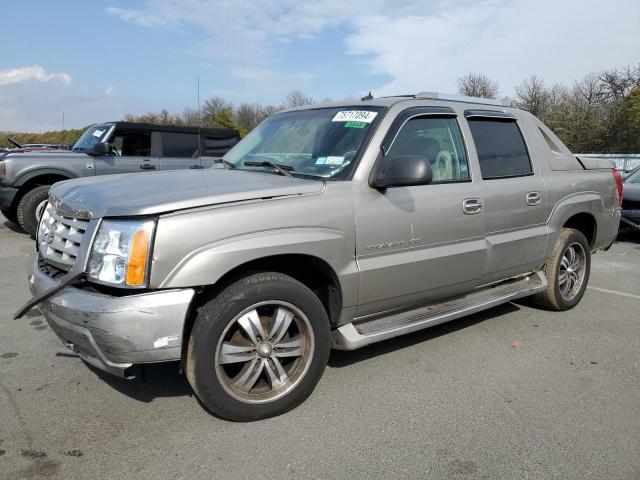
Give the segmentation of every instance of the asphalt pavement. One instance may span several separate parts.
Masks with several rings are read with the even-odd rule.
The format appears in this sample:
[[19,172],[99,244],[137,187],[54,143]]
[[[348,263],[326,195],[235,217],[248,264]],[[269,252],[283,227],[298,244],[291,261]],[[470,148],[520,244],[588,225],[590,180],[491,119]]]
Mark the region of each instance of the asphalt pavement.
[[333,352],[323,378],[313,394],[302,406],[280,417],[253,423],[232,423],[209,415],[196,400],[176,364],[149,366],[144,380],[120,380],[87,366],[59,342],[37,311],[17,321],[11,315],[28,297],[25,269],[33,241],[0,216],[0,478],[112,479],[219,478],[335,479],[438,478],[482,479],[560,478],[640,479],[640,236],[623,238],[608,252],[594,256],[590,286],[582,302],[570,312],[554,313],[535,309],[523,303],[512,303],[431,329],[352,352]]

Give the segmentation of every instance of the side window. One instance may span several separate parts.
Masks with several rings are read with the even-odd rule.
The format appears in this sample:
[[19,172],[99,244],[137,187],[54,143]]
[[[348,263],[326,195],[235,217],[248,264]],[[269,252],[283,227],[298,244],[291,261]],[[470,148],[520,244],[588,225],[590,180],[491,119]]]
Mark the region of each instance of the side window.
[[203,147],[205,156],[221,156],[225,154],[232,147],[239,141],[237,137],[222,139],[218,139],[210,137],[205,136],[203,139]]
[[528,175],[532,173],[531,163],[523,137],[515,121],[480,118],[473,118],[468,121],[477,151],[483,180]]
[[151,136],[149,132],[119,130],[115,132],[110,143],[111,143],[111,154],[117,156],[149,156],[151,151]]
[[195,158],[199,157],[198,134],[193,134],[181,133],[161,132],[162,144],[162,157],[174,157]]
[[386,155],[389,157],[407,155],[417,155],[426,157],[431,164],[433,172],[433,183],[443,183],[465,181],[469,181],[470,177],[467,159],[459,127],[456,118],[422,117],[411,119],[405,123],[397,134]]

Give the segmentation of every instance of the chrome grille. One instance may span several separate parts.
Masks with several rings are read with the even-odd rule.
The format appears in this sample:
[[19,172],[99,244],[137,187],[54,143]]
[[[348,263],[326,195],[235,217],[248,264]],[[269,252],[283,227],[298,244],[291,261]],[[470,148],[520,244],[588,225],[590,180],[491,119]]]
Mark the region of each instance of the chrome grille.
[[38,243],[40,254],[44,261],[62,269],[67,270],[72,268],[78,255],[83,236],[89,225],[89,221],[73,218],[65,217],[58,214],[49,202],[43,212],[38,233]]

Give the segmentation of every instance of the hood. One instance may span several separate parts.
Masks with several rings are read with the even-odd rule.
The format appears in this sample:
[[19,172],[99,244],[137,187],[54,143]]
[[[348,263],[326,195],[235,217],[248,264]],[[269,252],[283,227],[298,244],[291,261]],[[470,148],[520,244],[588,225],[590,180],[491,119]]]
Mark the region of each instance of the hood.
[[204,170],[181,170],[100,176],[65,181],[55,184],[50,191],[50,200],[62,215],[86,219],[106,217],[150,215],[203,206],[259,199],[267,199],[284,196],[316,194],[323,192],[325,185],[323,181],[294,178],[266,173],[211,168]]
[[57,160],[66,157],[76,158],[79,156],[89,156],[82,152],[76,152],[66,149],[52,149],[25,148],[23,149],[17,149],[9,150],[2,154],[13,159],[28,158],[32,158],[34,157],[39,158],[52,157]]

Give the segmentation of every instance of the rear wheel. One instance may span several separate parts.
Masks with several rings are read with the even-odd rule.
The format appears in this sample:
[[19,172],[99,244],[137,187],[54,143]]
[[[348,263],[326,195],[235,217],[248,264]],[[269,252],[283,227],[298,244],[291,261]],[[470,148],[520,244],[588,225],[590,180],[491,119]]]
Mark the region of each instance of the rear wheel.
[[30,190],[19,200],[17,211],[17,217],[18,223],[22,229],[33,237],[35,237],[37,226],[36,212],[37,208],[43,201],[47,200],[50,187],[50,185],[41,185]]
[[8,209],[0,209],[0,211],[5,218],[11,222],[17,225],[18,225],[18,220],[16,212],[12,210]]
[[187,377],[199,399],[216,415],[235,421],[251,421],[278,415],[294,408],[309,396],[322,375],[327,362],[330,349],[330,330],[328,317],[320,300],[305,285],[286,275],[271,272],[252,275],[238,280],[200,307],[190,336],[186,364]]
[[575,229],[563,228],[557,240],[552,257],[545,264],[544,271],[548,284],[546,290],[534,296],[533,300],[537,305],[547,309],[560,311],[570,309],[577,305],[583,296],[588,282],[590,271],[590,246],[583,233]]

